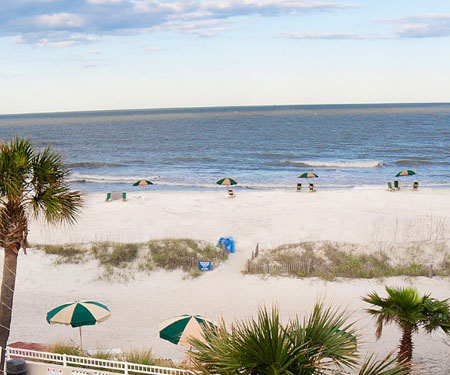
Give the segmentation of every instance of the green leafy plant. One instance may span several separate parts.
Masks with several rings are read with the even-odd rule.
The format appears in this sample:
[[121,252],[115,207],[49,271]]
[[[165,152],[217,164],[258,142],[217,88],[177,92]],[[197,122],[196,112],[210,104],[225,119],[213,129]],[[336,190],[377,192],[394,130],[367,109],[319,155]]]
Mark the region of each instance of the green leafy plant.
[[57,262],[58,264],[67,263],[80,263],[84,261],[85,251],[81,246],[70,244],[72,245],[44,245],[43,248],[45,254],[52,255],[56,255],[60,257]]
[[138,364],[149,365],[157,365],[158,361],[157,360],[153,355],[151,349],[141,349],[139,350],[131,350],[130,352],[124,353],[123,357],[124,361]]
[[339,310],[325,307],[319,302],[311,314],[302,321],[296,319],[284,325],[281,323],[278,310],[274,306],[270,312],[265,308],[260,308],[257,317],[235,322],[228,331],[223,320],[215,327],[206,329],[204,340],[194,339],[190,341],[193,348],[188,354],[198,371],[205,375],[219,374],[228,375],[309,375],[337,373],[345,368],[353,370],[360,366],[359,375],[403,375],[407,373],[404,365],[397,363],[390,357],[375,362],[372,357],[360,364],[357,349],[357,336],[352,323],[347,323],[347,316]]
[[85,352],[79,347],[71,343],[69,343],[61,341],[55,341],[57,342],[53,343],[49,349],[49,351],[53,353],[70,355],[77,356],[82,356],[86,355],[86,352]]

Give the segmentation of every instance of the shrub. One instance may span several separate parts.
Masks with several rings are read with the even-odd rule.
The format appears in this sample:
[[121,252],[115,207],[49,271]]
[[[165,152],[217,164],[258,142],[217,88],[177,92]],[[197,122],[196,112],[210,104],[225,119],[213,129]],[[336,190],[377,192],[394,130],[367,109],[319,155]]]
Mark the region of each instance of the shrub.
[[108,243],[101,243],[95,245],[90,249],[95,258],[97,258],[101,264],[105,266],[108,265],[115,267],[125,267],[128,263],[132,262],[136,259],[138,252],[139,248],[137,244],[122,244],[118,243],[114,244]]
[[157,365],[157,359],[153,356],[152,351],[151,349],[142,349],[140,350],[131,350],[130,352],[124,353],[124,358],[123,356],[124,361],[133,363],[154,366],[152,365]]
[[79,263],[84,260],[85,250],[79,246],[71,245],[44,245],[43,248],[45,254],[52,255],[57,255],[61,258],[56,261],[60,264],[63,263]]
[[61,341],[56,341],[58,342],[53,343],[50,348],[50,352],[58,354],[63,354],[77,356],[82,356],[86,354],[82,349],[77,346],[73,344]]

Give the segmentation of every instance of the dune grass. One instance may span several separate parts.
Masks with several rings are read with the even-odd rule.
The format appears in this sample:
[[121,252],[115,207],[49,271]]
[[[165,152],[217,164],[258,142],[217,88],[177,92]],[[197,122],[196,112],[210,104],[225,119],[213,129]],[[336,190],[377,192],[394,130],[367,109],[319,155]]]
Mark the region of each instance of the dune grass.
[[123,268],[127,266],[127,264],[132,263],[136,258],[138,254],[139,245],[131,243],[114,243],[104,242],[102,243],[96,243],[92,245],[91,250],[92,255],[98,260],[101,265],[106,266],[110,266],[114,267]]
[[116,279],[126,281],[133,277],[136,271],[150,272],[156,269],[174,270],[180,269],[188,273],[188,278],[195,278],[202,274],[198,269],[198,260],[211,260],[215,266],[228,258],[228,254],[222,249],[207,242],[190,239],[163,239],[159,240],[153,240],[146,243],[118,243],[106,241],[87,244],[53,245],[34,245],[35,248],[43,250],[47,255],[56,255],[55,264],[76,264],[96,260],[102,268],[99,278],[107,280]]
[[160,363],[158,363],[158,359],[154,357],[154,356],[151,349],[135,349],[128,352],[124,353],[123,358],[122,356],[123,361],[139,364],[152,366],[156,366]]
[[269,249],[252,261],[248,262],[246,273],[281,275],[301,277],[317,277],[328,280],[334,280],[338,278],[379,278],[397,276],[408,276],[412,277],[423,276],[450,276],[450,262],[447,258],[436,267],[431,268],[429,263],[425,264],[412,260],[408,262],[398,263],[393,261],[386,252],[378,251],[371,253],[360,252],[360,248],[356,245],[352,244],[325,242],[304,242],[306,243],[291,244],[280,246],[274,249]]
[[148,253],[147,259],[152,259],[154,267],[170,270],[177,269],[181,269],[188,271],[196,267],[198,260],[214,260],[225,261],[227,258],[227,253],[221,249],[213,245],[203,241],[196,241],[189,239],[168,239],[164,240],[154,240],[148,242]]
[[49,349],[49,351],[53,353],[70,355],[77,356],[83,356],[87,354],[87,353],[77,346],[72,343],[68,342],[61,341],[57,341],[53,343]]
[[46,254],[53,255],[58,255],[58,263],[79,263],[83,262],[86,250],[82,247],[78,245],[43,245],[43,250]]

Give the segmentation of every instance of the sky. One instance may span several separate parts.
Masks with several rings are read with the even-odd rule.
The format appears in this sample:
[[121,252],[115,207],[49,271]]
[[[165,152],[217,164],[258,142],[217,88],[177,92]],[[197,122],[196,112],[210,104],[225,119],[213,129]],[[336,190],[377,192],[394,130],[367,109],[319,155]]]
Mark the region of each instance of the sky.
[[0,0],[0,114],[119,109],[264,105],[433,102],[450,102],[450,1],[445,0],[123,0]]

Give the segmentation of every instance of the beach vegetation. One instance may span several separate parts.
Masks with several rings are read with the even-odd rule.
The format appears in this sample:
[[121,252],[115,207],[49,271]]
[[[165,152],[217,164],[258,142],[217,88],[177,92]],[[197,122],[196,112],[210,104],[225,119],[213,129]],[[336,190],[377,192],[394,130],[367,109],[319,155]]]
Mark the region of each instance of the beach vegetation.
[[373,306],[365,310],[376,319],[377,325],[376,334],[377,340],[381,337],[385,323],[394,323],[399,326],[402,332],[402,337],[399,345],[398,362],[410,363],[412,358],[413,348],[412,336],[422,327],[428,334],[440,328],[450,337],[450,306],[447,300],[440,300],[433,298],[429,294],[419,295],[417,289],[410,287],[393,287],[385,286],[388,297],[380,297],[377,292],[372,292],[361,299]]
[[123,360],[127,362],[145,365],[153,366],[158,365],[158,361],[154,356],[151,349],[135,349],[128,352],[124,353],[123,358]]
[[69,263],[73,263],[75,264],[83,262],[85,259],[85,255],[86,251],[83,247],[75,245],[43,245],[43,251],[48,255],[57,255],[58,257],[57,263],[60,264]]
[[303,375],[308,375],[347,372],[359,369],[359,375],[405,375],[408,369],[402,364],[396,362],[392,355],[377,361],[371,355],[364,361],[360,361],[357,342],[358,336],[353,322],[348,323],[348,317],[342,310],[324,306],[322,303],[317,303],[310,315],[301,320],[296,318],[283,325],[277,307],[268,310],[265,306],[259,309],[257,317],[234,322],[228,330],[223,320],[215,327],[206,329],[205,340],[191,339],[190,343],[194,349],[187,354],[197,370],[204,375],[219,374]]
[[401,262],[395,261],[384,251],[369,252],[366,248],[346,243],[326,242],[310,242],[284,245],[261,252],[261,255],[247,262],[245,273],[295,276],[300,277],[317,277],[331,281],[337,278],[380,278],[396,276],[407,276],[411,277],[424,276],[450,276],[450,263],[444,255],[443,261],[432,267],[430,263],[422,264],[418,260]]
[[[28,139],[15,138],[0,145],[0,245],[4,250],[3,272],[1,293],[0,316],[0,347],[5,348],[9,337],[12,314],[18,255],[20,250],[26,251],[30,216],[42,218],[46,223],[53,224],[72,223],[76,222],[82,203],[81,194],[77,191],[72,191],[68,183],[69,170],[63,164],[62,156],[47,147],[42,151],[35,150]],[[4,369],[5,351],[1,350],[0,368]]]
[[178,269],[182,269],[186,271],[190,270],[194,267],[197,267],[197,262],[200,260],[212,260],[225,261],[227,258],[227,253],[218,247],[203,241],[195,241],[191,239],[166,239],[164,240],[153,240],[148,242],[149,255],[157,268],[161,268],[169,270]]
[[99,278],[105,280],[116,280],[127,281],[132,278],[135,271],[150,272],[156,269],[162,269],[171,270],[180,269],[188,273],[188,278],[197,278],[203,273],[198,270],[198,260],[211,260],[215,266],[228,258],[228,253],[222,249],[207,242],[190,239],[162,239],[149,241],[148,243],[118,243],[107,241],[87,244],[54,245],[36,244],[34,248],[43,250],[47,254],[57,256],[55,263],[60,264],[86,262],[90,260],[96,260],[102,268]]
[[109,351],[106,349],[97,349],[94,354],[89,355],[93,358],[107,360],[112,360],[114,359],[114,355]]
[[56,341],[50,346],[49,351],[53,353],[59,354],[63,354],[75,356],[83,356],[88,354],[84,351],[78,346],[72,343],[68,342],[60,341]]
[[202,274],[202,270],[201,272],[198,268],[194,268],[188,273],[186,278],[193,279],[200,277]]
[[110,266],[119,268],[123,268],[127,266],[127,264],[132,263],[136,258],[138,254],[139,245],[132,243],[116,243],[105,242],[101,243],[96,243],[91,247],[91,251],[94,256],[99,262],[102,266]]

